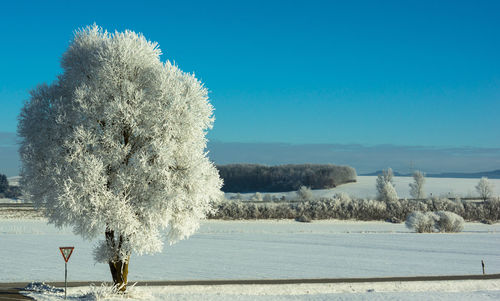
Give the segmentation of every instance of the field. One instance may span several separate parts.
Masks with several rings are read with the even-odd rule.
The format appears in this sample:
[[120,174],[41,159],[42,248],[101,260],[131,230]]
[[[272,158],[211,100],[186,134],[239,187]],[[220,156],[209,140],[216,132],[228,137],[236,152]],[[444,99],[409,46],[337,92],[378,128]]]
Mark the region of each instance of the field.
[[[477,197],[477,193],[475,189],[479,179],[461,178],[427,178],[424,187],[427,195],[449,197]],[[357,176],[357,183],[344,184],[332,189],[317,190],[313,190],[315,197],[331,197],[336,193],[343,192],[348,194],[353,198],[369,198],[374,199],[376,196],[376,187],[375,189],[376,176]],[[395,188],[400,198],[410,198],[409,189],[409,185],[414,179],[410,177],[394,177]],[[279,197],[284,196],[288,199],[292,199],[296,197],[294,192],[285,192],[283,193],[270,193],[270,195]],[[500,195],[500,179],[492,179],[488,180],[494,185],[494,191],[496,195]],[[254,194],[251,193],[241,194],[248,199]],[[236,195],[233,193],[226,193],[227,198]]]
[[[500,273],[500,224],[487,225],[478,223],[466,223],[462,234],[418,234],[409,230],[402,224],[371,222],[327,220],[303,223],[287,220],[226,221],[210,220],[202,223],[200,230],[189,239],[165,248],[161,254],[140,256],[132,255],[129,278],[131,282],[153,280],[316,278],[331,278],[481,274],[481,260],[485,261],[487,274]],[[334,285],[254,286],[132,288],[128,300],[326,300],[334,298],[348,300],[494,300],[500,298],[500,283],[496,280],[483,281],[443,281],[431,283],[338,284]],[[68,264],[68,281],[110,281],[108,265],[94,262],[92,252],[95,241],[85,241],[73,234],[70,228],[56,229],[41,218],[26,218],[22,213],[13,218],[0,217],[0,250],[1,282],[64,281],[64,262],[57,247],[70,245],[76,248]],[[472,195],[477,179],[428,179],[428,191],[441,195],[448,191],[465,196]],[[362,197],[375,192],[374,177],[358,177],[358,183],[344,185],[334,190],[315,191],[316,196],[335,193],[338,189]],[[93,300],[102,288],[71,288],[70,295],[79,300]],[[33,294],[39,300],[60,300],[61,295]],[[396,188],[400,187],[404,197],[405,178],[396,178]],[[498,191],[500,183],[494,182]]]
[[[467,223],[464,232],[459,234],[418,234],[410,232],[403,225],[375,222],[335,221],[331,220],[307,224],[290,221],[205,221],[199,232],[189,239],[172,246],[167,246],[162,254],[143,256],[133,256],[130,265],[129,281],[154,280],[214,279],[317,278],[472,274],[481,274],[481,260],[485,260],[488,273],[500,273],[500,224],[490,225]],[[108,266],[104,264],[94,263],[92,256],[93,241],[84,241],[67,229],[59,230],[45,224],[45,220],[21,220],[5,219],[0,221],[0,239],[2,243],[0,250],[1,282],[32,281],[62,281],[64,276],[64,263],[57,247],[70,245],[76,247],[68,265],[69,281],[84,280],[102,281],[109,280]],[[339,288],[317,287],[317,295],[347,293]],[[487,287],[480,286],[480,290],[484,289],[498,291],[498,281],[492,281]],[[420,290],[420,286],[407,288],[413,292]],[[438,292],[447,292],[442,287]],[[392,292],[401,292],[393,288]],[[392,290],[386,286],[384,290]]]
[[[463,232],[458,234],[419,234],[410,232],[403,224],[393,224],[381,222],[321,221],[308,224],[289,221],[205,221],[196,235],[173,246],[166,246],[162,254],[143,256],[133,256],[130,265],[130,279],[135,280],[231,279],[274,278],[370,277],[385,276],[437,275],[460,274],[477,274],[481,272],[481,260],[485,261],[489,273],[500,273],[500,224],[490,225],[467,223]],[[58,230],[41,220],[0,220],[0,238],[3,244],[0,250],[1,282],[32,281],[51,281],[62,280],[64,263],[57,247],[69,245],[76,247],[69,263],[69,280],[108,280],[109,272],[106,264],[95,264],[91,254],[94,242],[84,241],[67,229]]]

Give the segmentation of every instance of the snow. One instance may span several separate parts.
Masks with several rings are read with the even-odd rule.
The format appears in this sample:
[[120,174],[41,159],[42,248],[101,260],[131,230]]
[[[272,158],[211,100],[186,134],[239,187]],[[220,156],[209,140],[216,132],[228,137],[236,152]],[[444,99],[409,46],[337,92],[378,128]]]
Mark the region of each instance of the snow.
[[19,186],[19,182],[21,178],[20,176],[13,176],[15,177],[10,177],[8,178],[8,182],[10,186]]
[[[299,278],[324,278],[475,274],[481,273],[481,260],[485,260],[487,273],[500,273],[500,224],[488,225],[466,222],[464,232],[456,234],[419,234],[409,231],[404,225],[379,222],[331,221],[316,221],[312,223],[301,223],[290,221],[216,221],[210,220],[203,223],[199,231],[189,239],[168,247],[161,254],[142,256],[131,255],[129,281],[160,280]],[[64,262],[58,247],[74,245],[75,249],[68,263],[68,281],[97,281],[110,280],[108,265],[94,262],[92,251],[95,241],[86,241],[66,228],[59,230],[41,220],[24,220],[2,219],[0,223],[0,265],[4,273],[0,273],[0,282],[39,281],[62,281],[64,277]]]
[[20,199],[4,198],[0,198],[0,204],[3,203],[24,203],[24,201]]
[[[424,190],[427,196],[433,195],[433,196],[456,197],[477,197],[478,194],[475,188],[480,179],[466,178],[425,178]],[[374,199],[377,193],[376,188],[376,176],[357,176],[357,183],[352,183],[344,184],[332,189],[312,190],[314,197],[330,197],[337,193],[343,192],[348,194],[353,198],[369,198]],[[409,184],[413,182],[413,177],[394,177],[393,179],[396,191],[400,198],[411,198]],[[283,195],[288,199],[296,199],[296,194],[293,190],[292,192],[268,193],[279,198]],[[489,179],[489,182],[493,184],[494,195],[500,195],[500,179]],[[249,199],[254,193],[241,194],[245,199]],[[226,198],[231,198],[236,193],[226,193]]]
[[[159,287],[137,286],[129,288],[125,296],[112,296],[108,287],[77,287],[68,289],[68,300],[75,300],[159,300],[205,300],[209,301],[216,300],[220,301],[233,300],[335,300],[477,300],[498,300],[500,296],[500,283],[496,280],[472,280],[468,281],[405,282],[369,283],[308,284],[278,285],[223,285],[201,286],[167,286]],[[23,293],[39,301],[50,301],[63,299],[64,293],[46,285],[46,290],[39,290]]]

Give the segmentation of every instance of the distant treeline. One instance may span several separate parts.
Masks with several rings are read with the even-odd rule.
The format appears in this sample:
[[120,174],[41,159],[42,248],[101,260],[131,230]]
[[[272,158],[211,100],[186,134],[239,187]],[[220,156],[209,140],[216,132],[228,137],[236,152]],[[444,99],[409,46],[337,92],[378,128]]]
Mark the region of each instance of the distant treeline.
[[314,189],[323,189],[332,188],[345,183],[356,182],[356,172],[354,168],[347,166],[340,166],[329,164],[306,164],[270,166],[254,164],[231,164],[217,166],[221,177],[224,181],[224,185],[221,189],[225,192],[278,192],[298,190],[302,185]]

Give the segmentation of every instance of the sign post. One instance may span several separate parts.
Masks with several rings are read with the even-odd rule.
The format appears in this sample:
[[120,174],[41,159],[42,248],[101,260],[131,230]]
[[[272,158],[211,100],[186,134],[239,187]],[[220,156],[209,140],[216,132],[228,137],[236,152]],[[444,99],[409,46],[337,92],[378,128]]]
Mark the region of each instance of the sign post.
[[63,257],[65,261],[65,300],[67,297],[67,263],[74,249],[74,247],[59,247],[60,250]]

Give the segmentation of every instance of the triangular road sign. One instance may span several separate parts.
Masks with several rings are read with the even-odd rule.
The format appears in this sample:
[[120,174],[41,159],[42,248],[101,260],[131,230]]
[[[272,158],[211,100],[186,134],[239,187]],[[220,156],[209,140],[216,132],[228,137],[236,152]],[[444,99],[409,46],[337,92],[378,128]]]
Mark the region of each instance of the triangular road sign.
[[74,249],[74,247],[61,247],[59,248],[63,257],[66,263],[69,259]]

